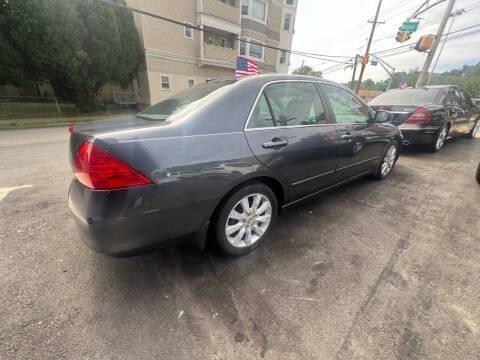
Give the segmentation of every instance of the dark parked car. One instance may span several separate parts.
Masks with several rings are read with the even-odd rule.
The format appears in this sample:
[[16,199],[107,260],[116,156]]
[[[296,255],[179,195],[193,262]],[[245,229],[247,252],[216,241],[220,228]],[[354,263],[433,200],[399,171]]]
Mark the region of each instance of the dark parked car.
[[437,152],[442,148],[447,138],[460,135],[467,135],[473,138],[480,129],[480,109],[474,105],[468,94],[460,88],[455,86],[443,85],[439,86],[430,86],[415,88],[392,90],[380,95],[369,102],[370,106],[374,109],[390,110],[393,114],[393,123],[401,128],[405,145],[416,144],[428,144],[432,152]]
[[71,130],[70,149],[74,176],[69,193],[69,206],[87,245],[97,251],[117,256],[127,255],[145,250],[171,239],[190,239],[200,246],[204,245],[208,234],[215,238],[224,252],[234,255],[245,254],[259,245],[274,225],[279,209],[368,174],[384,179],[390,174],[398,157],[401,133],[390,121],[392,116],[386,111],[375,112],[347,88],[325,80],[305,76],[263,75],[232,82],[215,81],[191,88],[153,106],[134,116],[83,125]]

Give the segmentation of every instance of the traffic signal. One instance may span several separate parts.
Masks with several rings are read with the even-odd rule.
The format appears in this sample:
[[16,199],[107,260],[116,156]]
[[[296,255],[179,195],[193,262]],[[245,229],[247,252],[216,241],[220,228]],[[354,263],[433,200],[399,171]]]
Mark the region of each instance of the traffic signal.
[[397,42],[404,43],[402,42],[408,41],[411,37],[412,32],[403,31],[399,31],[397,34],[396,38],[395,38]]
[[433,35],[423,35],[425,36],[421,36],[414,49],[420,52],[425,52],[431,49],[431,47],[435,38],[435,36]]

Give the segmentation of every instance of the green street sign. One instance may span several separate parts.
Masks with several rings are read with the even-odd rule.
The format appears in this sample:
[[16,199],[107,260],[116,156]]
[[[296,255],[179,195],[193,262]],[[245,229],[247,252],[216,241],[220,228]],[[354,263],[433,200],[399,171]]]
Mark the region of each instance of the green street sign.
[[405,32],[415,32],[418,28],[419,24],[418,20],[417,22],[405,22],[400,26],[399,30]]

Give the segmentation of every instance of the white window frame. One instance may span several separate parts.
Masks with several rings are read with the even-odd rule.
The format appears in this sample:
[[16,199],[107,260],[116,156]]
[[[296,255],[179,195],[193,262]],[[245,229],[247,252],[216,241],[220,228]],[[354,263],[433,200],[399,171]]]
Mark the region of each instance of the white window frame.
[[242,7],[241,10],[241,15],[243,18],[247,18],[262,24],[267,24],[268,20],[268,18],[269,4],[267,0],[255,0],[258,1],[263,2],[265,5],[265,18],[262,20],[257,18],[252,15],[252,8],[253,8],[252,4],[254,0],[241,0],[241,6],[243,6],[243,2],[247,3],[244,5],[248,6],[248,15],[243,14],[242,11]]
[[[193,40],[194,35],[193,33],[193,29],[192,27],[184,26],[184,37],[190,40]],[[193,24],[188,22],[184,22],[185,25],[188,25],[193,26]],[[187,34],[187,30],[191,30],[190,31],[191,36],[189,37]]]
[[[291,32],[292,32],[293,26],[294,17],[292,13],[286,12],[284,15],[282,27],[282,31]],[[289,22],[289,26],[288,30],[286,29],[285,28],[286,20],[289,15],[290,19]]]
[[[160,89],[163,91],[170,91],[171,89],[171,79],[170,75],[166,74],[161,74],[159,75],[160,85]],[[168,88],[163,87],[162,77],[167,77],[168,81]]]
[[[280,50],[278,51],[279,55],[279,59],[278,61],[280,65],[287,65],[288,63],[288,52],[286,51]],[[283,63],[281,62],[282,56],[283,53],[285,55],[284,59],[285,61]]]
[[[266,47],[262,46],[262,58],[258,58],[250,55],[250,43],[245,43],[246,54],[242,54],[240,53],[240,49],[241,45],[239,43],[238,50],[238,55],[256,61],[264,62],[265,60],[265,48]],[[246,37],[243,37],[242,40],[249,41],[257,43],[261,45],[265,45],[265,42],[259,41],[259,40]]]
[[[189,79],[188,78],[187,83],[188,88],[190,88],[194,86],[195,86],[195,80],[193,79]],[[191,86],[190,84],[191,81]]]

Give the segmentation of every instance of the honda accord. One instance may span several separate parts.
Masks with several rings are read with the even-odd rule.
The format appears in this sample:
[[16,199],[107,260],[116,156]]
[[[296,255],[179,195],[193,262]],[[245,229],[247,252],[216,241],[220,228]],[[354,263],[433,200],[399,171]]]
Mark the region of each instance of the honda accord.
[[350,90],[339,84],[313,77],[281,75],[261,75],[234,81],[214,81],[192,87],[133,116],[81,125],[71,129],[70,156],[74,175],[69,192],[69,206],[84,241],[94,250],[114,256],[125,256],[154,248],[171,240],[188,239],[203,248],[207,239],[214,239],[225,253],[232,255],[246,254],[261,244],[272,230],[280,209],[369,174],[379,179],[388,177],[396,162],[402,137],[398,128],[390,123],[391,113],[384,111],[374,111]]

